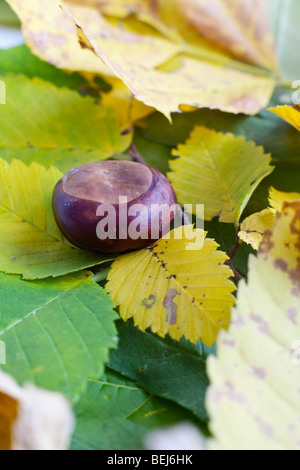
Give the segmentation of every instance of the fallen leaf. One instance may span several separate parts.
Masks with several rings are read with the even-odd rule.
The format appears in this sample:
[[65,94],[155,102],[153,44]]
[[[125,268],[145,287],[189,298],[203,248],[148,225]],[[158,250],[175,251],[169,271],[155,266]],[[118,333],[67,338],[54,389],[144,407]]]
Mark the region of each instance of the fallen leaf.
[[294,127],[299,131],[300,131],[300,105],[297,105],[293,107],[285,105],[286,106],[278,106],[273,108],[269,108],[269,110],[290,124]]
[[207,407],[211,419],[210,428],[214,437],[209,443],[212,450],[300,450],[299,436],[300,432],[300,396],[299,392],[300,374],[299,364],[293,361],[295,340],[299,339],[300,323],[300,224],[300,202],[284,203],[282,211],[276,215],[273,231],[268,231],[265,235],[257,258],[253,256],[250,257],[248,284],[243,280],[239,285],[237,305],[233,312],[232,322],[228,332],[222,332],[219,337],[217,359],[211,356],[208,361],[208,372],[211,384],[207,398]]
[[237,2],[234,0],[211,0],[208,2],[205,0],[176,0],[182,14],[200,35],[210,40],[223,48],[239,59],[267,68],[274,70],[278,69],[278,64],[275,51],[275,43],[269,23],[267,7],[265,0],[240,0]]
[[267,230],[271,230],[273,226],[276,213],[281,211],[284,203],[300,200],[300,193],[291,193],[281,192],[271,187],[269,191],[269,201],[270,207],[258,213],[253,214],[244,220],[240,226],[240,230],[238,234],[239,238],[244,242],[251,245],[257,251],[263,239],[264,234]]
[[68,450],[75,423],[75,420],[69,402],[60,394],[39,389],[31,385],[26,385],[23,389],[17,385],[14,379],[0,371],[0,450]]
[[152,114],[155,110],[145,105],[141,102],[135,99],[132,93],[124,83],[119,78],[109,78],[108,81],[112,88],[110,92],[102,94],[101,101],[103,105],[108,108],[110,107],[114,109],[119,119],[119,125],[123,128],[130,128],[131,124]]
[[[157,53],[157,48],[162,48],[163,44],[152,43],[153,37],[140,35],[125,31],[119,27],[105,26],[101,14],[91,9],[67,4],[63,9],[69,13],[79,27],[86,38],[85,45],[92,48],[99,57],[128,87],[136,98],[150,107],[154,107],[170,118],[171,112],[178,112],[181,105],[216,108],[229,112],[238,113],[255,114],[266,105],[272,93],[274,83],[272,78],[252,75],[246,72],[230,68],[230,59],[223,65],[217,65],[183,56],[180,67],[172,73],[157,69],[158,65],[162,64],[184,50],[180,43],[168,43],[174,47],[164,47],[165,55],[163,60],[162,55]],[[103,27],[106,33],[103,37]],[[104,26],[99,29],[100,24]]]
[[6,0],[16,13],[21,21],[23,35],[32,52],[42,59],[60,68],[75,71],[85,71],[109,75],[113,75],[107,67],[88,49],[82,49],[78,41],[76,27],[71,19],[62,10],[59,6],[59,0],[28,0],[25,2],[21,0]]
[[172,183],[179,201],[182,205],[187,204],[193,204],[193,210],[196,214],[196,204],[205,204],[205,220],[210,220],[214,217],[219,216],[220,222],[233,223],[238,222],[245,207],[254,191],[262,180],[274,170],[270,165],[271,156],[264,154],[263,147],[258,147],[252,142],[246,142],[243,137],[235,137],[230,133],[224,135],[215,131],[201,126],[196,126],[185,144],[179,145],[172,155],[180,157],[170,162],[171,173],[167,174]]
[[21,384],[28,382],[44,389],[61,392],[73,402],[76,402],[80,394],[84,391],[87,379],[100,377],[104,371],[104,364],[108,360],[109,350],[117,346],[117,333],[114,323],[117,315],[113,308],[113,303],[106,291],[91,279],[91,272],[82,272],[45,281],[25,282],[16,276],[10,276],[0,273],[0,341],[6,345],[6,364],[1,366],[2,371],[10,374]]
[[251,245],[255,250],[258,250],[263,238],[264,233],[269,229],[272,229],[274,222],[275,215],[270,209],[266,209],[258,213],[253,214],[245,219],[240,226],[240,230],[238,234],[239,238],[244,242]]
[[[16,157],[19,150],[33,153],[33,159],[37,158],[36,153],[45,153],[45,158],[51,157],[53,162],[70,159],[71,164],[81,155],[80,163],[90,162],[92,157],[97,161],[109,158],[115,153],[121,153],[129,147],[132,138],[131,134],[121,135],[122,129],[118,122],[116,113],[110,108],[95,104],[95,100],[89,96],[84,97],[73,91],[65,89],[60,89],[49,83],[38,78],[30,79],[21,75],[5,76],[5,83],[8,91],[6,105],[1,108],[0,121],[1,130],[0,143],[0,156],[1,154],[1,147],[9,149]],[[63,159],[59,154],[63,153]]]
[[[121,256],[113,264],[108,277],[107,289],[115,302],[120,308],[120,315],[126,321],[133,316],[135,324],[143,331],[150,327],[153,332],[163,337],[168,333],[175,339],[179,340],[183,336],[195,344],[200,338],[206,345],[211,346],[214,342],[219,329],[228,327],[230,307],[236,302],[232,294],[235,289],[233,282],[229,280],[232,273],[229,267],[225,265],[227,258],[226,254],[217,250],[218,246],[212,239],[205,239],[203,248],[187,249],[187,244],[201,240],[206,236],[200,229],[193,230],[193,226],[186,226],[182,234],[182,227],[171,232],[170,239],[166,238],[161,239],[154,247]],[[119,281],[123,279],[127,282]]]
[[284,202],[291,202],[295,201],[300,200],[300,193],[291,193],[283,192],[279,191],[274,188],[270,188],[269,193],[269,200],[270,208],[273,212],[274,213],[277,211],[281,211],[283,206]]

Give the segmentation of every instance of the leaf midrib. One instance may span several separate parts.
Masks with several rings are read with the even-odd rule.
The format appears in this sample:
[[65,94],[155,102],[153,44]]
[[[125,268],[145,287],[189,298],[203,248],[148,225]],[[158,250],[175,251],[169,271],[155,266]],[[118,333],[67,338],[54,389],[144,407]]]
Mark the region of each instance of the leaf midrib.
[[27,314],[21,319],[17,320],[1,331],[0,332],[0,337],[12,329],[16,326],[37,313],[45,307],[49,305],[60,298],[65,296],[71,291],[79,285],[82,284],[82,280],[78,280],[78,282],[68,289],[68,288],[60,293],[56,296],[45,303],[39,307],[31,311]]

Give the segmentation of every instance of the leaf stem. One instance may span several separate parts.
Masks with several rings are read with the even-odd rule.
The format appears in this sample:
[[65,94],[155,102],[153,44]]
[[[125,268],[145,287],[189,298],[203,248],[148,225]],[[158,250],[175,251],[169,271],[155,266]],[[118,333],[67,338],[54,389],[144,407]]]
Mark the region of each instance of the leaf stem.
[[141,163],[146,165],[146,163],[143,159],[140,153],[134,143],[132,143],[130,148],[129,153],[130,156],[134,162]]
[[[240,240],[238,234],[238,233],[237,233],[234,246],[230,254],[229,253],[229,257],[230,259],[225,263],[232,269],[234,276],[234,280],[236,283],[237,284],[242,280],[242,276],[240,274],[235,268],[233,264],[233,260],[236,255],[238,250],[240,246]],[[239,232],[239,228],[238,231]]]
[[231,259],[230,259],[225,262],[225,264],[227,264],[229,266],[233,273],[233,278],[236,284],[237,284],[243,279],[239,272],[236,270]]
[[108,274],[111,268],[110,267],[103,269],[95,274],[90,278],[96,283],[98,283],[107,279]]

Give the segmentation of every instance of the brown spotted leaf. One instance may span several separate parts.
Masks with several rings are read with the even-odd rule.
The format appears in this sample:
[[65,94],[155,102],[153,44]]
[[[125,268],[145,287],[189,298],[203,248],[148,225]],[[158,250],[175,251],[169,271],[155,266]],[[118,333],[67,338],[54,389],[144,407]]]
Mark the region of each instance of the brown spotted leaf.
[[109,274],[107,288],[116,304],[120,307],[120,314],[125,321],[133,317],[135,324],[143,331],[150,327],[152,331],[163,337],[168,333],[177,341],[183,336],[195,343],[200,339],[209,346],[213,344],[220,329],[228,327],[231,307],[236,302],[232,294],[235,289],[234,284],[229,279],[232,273],[229,267],[224,264],[228,258],[222,251],[217,251],[218,246],[215,241],[205,237],[205,233],[199,229],[193,230],[193,226],[186,226],[183,233],[181,228],[175,230],[158,242],[154,247],[121,256],[113,265]]
[[211,449],[234,450],[300,450],[300,395],[299,391],[300,377],[300,215],[300,201],[284,203],[281,213],[277,213],[273,229],[265,234],[258,256],[250,258],[248,284],[243,281],[239,285],[237,305],[233,312],[232,322],[228,332],[222,332],[219,337],[217,358],[209,358],[208,369],[211,385],[207,399],[207,406],[211,421],[210,428],[215,438],[210,443]]
[[181,0],[176,0],[179,5],[182,14],[195,29],[199,34],[227,50],[234,56],[242,60],[264,67],[271,69],[277,69],[277,61],[275,51],[275,44],[270,27],[265,0]]

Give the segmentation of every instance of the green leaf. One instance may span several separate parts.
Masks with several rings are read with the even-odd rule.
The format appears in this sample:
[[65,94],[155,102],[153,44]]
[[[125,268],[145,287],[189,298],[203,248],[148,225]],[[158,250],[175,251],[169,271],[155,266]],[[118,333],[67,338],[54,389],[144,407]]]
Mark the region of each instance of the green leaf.
[[136,128],[134,138],[134,142],[142,157],[146,164],[158,170],[164,174],[166,174],[169,168],[169,161],[171,157],[171,151],[170,147],[147,139],[142,135],[140,130]]
[[42,279],[50,276],[54,277],[73,272],[105,262],[110,259],[99,254],[92,253],[77,249],[67,243],[56,225],[52,211],[52,193],[55,185],[62,175],[56,168],[52,167],[48,170],[34,162],[29,168],[16,159],[10,166],[0,158],[0,271],[15,274],[22,274],[25,279]]
[[[46,161],[56,162],[59,158],[59,153],[64,152],[65,167],[70,166],[67,162],[68,158],[73,162],[72,148],[77,152],[77,161],[79,152],[82,152],[81,163],[91,162],[91,158],[97,161],[109,158],[115,153],[123,152],[130,145],[131,135],[121,135],[121,129],[118,124],[118,119],[113,109],[101,106],[90,97],[83,97],[71,90],[57,88],[53,85],[38,78],[32,79],[19,75],[15,76],[11,75],[5,77],[7,104],[1,107],[0,118],[0,157],[1,155],[1,147],[9,149],[10,157],[18,158],[25,153],[27,161],[32,148],[32,162],[39,154],[39,160],[42,161],[44,152]],[[92,151],[92,157],[88,154]]]
[[[84,77],[79,73],[67,73],[46,62],[42,61],[36,56],[32,54],[29,48],[25,44],[8,50],[0,50],[0,74],[13,73],[23,74],[30,78],[38,77],[52,83],[59,88],[66,87],[84,94],[92,94],[93,92],[90,85]],[[97,86],[104,91],[109,91],[110,86],[99,77],[97,79]]]
[[87,163],[100,161],[104,159],[102,153],[97,150],[68,149],[54,148],[56,149],[33,148],[24,148],[20,149],[12,148],[0,148],[0,157],[10,163],[15,159],[17,159],[23,162],[27,165],[29,165],[34,162],[42,165],[47,168],[54,166],[64,174],[77,166]]
[[23,281],[17,277],[0,274],[0,340],[6,344],[6,365],[2,366],[3,370],[13,376],[21,384],[29,381],[42,388],[61,392],[73,401],[84,389],[87,378],[98,378],[104,371],[103,366],[108,358],[108,349],[116,346],[116,329],[114,323],[116,317],[111,299],[104,290],[89,278],[89,274],[85,272],[53,280],[29,282]]
[[100,381],[89,381],[87,391],[82,397],[75,410],[77,418],[77,425],[73,439],[72,450],[139,450],[143,448],[143,437],[151,430],[161,427],[171,425],[183,420],[193,419],[190,414],[179,407],[160,398],[154,397],[145,392],[133,382],[122,378],[119,374],[108,371]]
[[185,344],[176,342],[168,338],[164,340],[148,332],[143,333],[129,322],[125,323],[120,320],[117,324],[119,336],[119,345],[117,350],[113,350],[110,354],[109,367],[133,380],[144,390],[153,394],[173,401],[191,411],[202,421],[206,421],[207,417],[204,402],[208,381],[206,373],[206,356],[204,348],[199,341],[196,346],[190,344],[187,348]]
[[185,204],[193,204],[193,214],[196,209],[196,204],[205,204],[205,220],[210,220],[214,217],[219,216],[221,222],[230,223],[237,223],[254,190],[265,177],[274,170],[270,165],[271,157],[265,154],[262,147],[256,147],[253,142],[246,142],[243,137],[236,138],[230,133],[225,135],[201,126],[197,126],[185,144],[173,151],[173,155],[180,157],[169,164],[172,172],[168,174],[180,203]]

